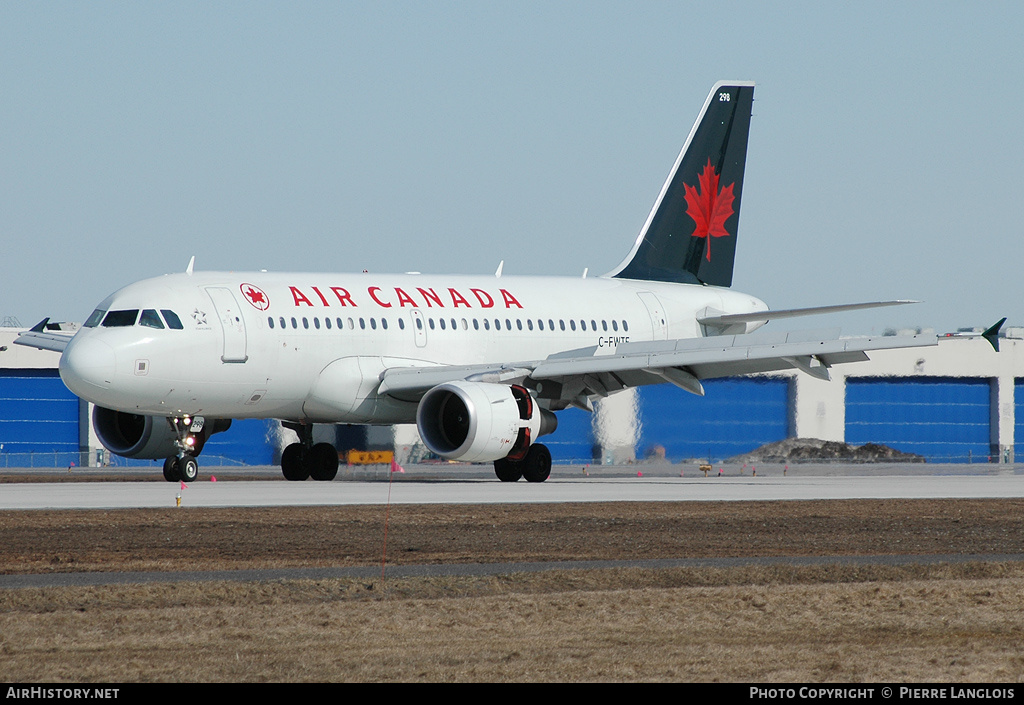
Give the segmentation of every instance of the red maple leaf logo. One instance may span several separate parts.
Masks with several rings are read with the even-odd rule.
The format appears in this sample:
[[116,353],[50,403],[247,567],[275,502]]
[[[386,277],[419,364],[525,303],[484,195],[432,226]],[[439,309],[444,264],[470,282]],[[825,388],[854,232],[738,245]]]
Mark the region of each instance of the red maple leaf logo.
[[719,175],[715,173],[709,158],[707,164],[698,176],[699,193],[696,188],[684,183],[687,213],[695,222],[694,237],[706,238],[706,259],[710,262],[710,237],[721,237],[730,235],[725,228],[725,220],[734,213],[733,206],[735,181],[718,192]]
[[239,286],[241,291],[251,305],[261,311],[266,311],[269,307],[269,300],[265,293],[259,288],[249,284],[244,283]]

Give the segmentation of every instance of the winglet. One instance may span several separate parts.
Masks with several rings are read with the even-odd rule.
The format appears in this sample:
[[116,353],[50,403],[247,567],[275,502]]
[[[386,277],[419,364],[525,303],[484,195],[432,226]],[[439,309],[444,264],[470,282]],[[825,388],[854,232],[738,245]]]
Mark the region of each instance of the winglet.
[[1004,317],[987,329],[982,335],[992,346],[995,351],[999,352],[998,334],[1003,324],[1006,320],[1006,317]]
[[37,324],[30,329],[31,332],[44,332],[49,321],[49,317],[46,317]]
[[195,259],[195,255],[192,255],[186,269],[186,274],[191,275],[193,271]]

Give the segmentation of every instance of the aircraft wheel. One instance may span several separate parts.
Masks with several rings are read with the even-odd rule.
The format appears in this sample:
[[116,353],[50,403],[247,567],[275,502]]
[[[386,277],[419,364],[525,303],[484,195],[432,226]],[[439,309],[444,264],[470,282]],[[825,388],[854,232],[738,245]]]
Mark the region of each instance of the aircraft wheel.
[[528,482],[543,482],[549,478],[552,462],[550,452],[544,445],[540,444],[531,445],[523,462],[523,474]]
[[499,480],[503,482],[515,482],[519,480],[522,475],[522,462],[509,460],[507,458],[494,461],[494,466],[495,472]]
[[316,481],[331,481],[336,477],[339,465],[339,458],[338,453],[334,446],[328,443],[318,443],[313,446],[308,457],[308,463],[310,475]]
[[299,443],[294,443],[287,446],[282,453],[281,464],[283,474],[286,479],[290,481],[305,481],[309,476],[309,468],[307,462],[307,454],[303,445]]
[[195,481],[198,477],[198,464],[194,456],[186,454],[178,461],[178,466],[181,478],[186,483]]
[[163,467],[163,475],[166,481],[171,482],[181,481],[181,477],[179,469],[179,459],[176,457],[170,457],[165,459]]

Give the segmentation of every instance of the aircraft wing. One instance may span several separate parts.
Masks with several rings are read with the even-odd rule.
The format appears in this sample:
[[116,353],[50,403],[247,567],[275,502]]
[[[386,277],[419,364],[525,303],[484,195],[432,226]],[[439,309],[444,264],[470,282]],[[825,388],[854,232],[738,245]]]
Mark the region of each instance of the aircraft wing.
[[935,335],[891,336],[841,338],[837,329],[824,334],[820,331],[801,331],[770,335],[737,335],[619,344],[613,354],[601,354],[597,346],[559,353],[544,360],[502,365],[445,366],[389,369],[383,375],[379,391],[403,399],[415,399],[437,384],[460,380],[527,385],[537,391],[540,398],[549,400],[554,410],[568,405],[590,408],[589,396],[603,396],[633,386],[669,382],[698,395],[704,395],[700,380],[789,369],[797,369],[822,379],[828,379],[828,368],[835,364],[868,360],[868,351],[937,345]]
[[20,345],[58,352],[63,352],[68,343],[73,336],[73,332],[54,331],[46,329],[50,319],[46,318],[29,330],[20,333],[13,343]]

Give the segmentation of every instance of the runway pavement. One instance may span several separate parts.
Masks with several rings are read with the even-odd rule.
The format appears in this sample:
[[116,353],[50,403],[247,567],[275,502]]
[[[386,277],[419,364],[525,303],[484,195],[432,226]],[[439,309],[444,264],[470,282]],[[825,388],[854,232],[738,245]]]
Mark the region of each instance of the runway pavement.
[[[277,480],[276,469],[266,469],[267,480],[233,479],[239,471],[213,469],[188,486],[160,481],[0,483],[0,510],[37,509],[99,509],[173,507],[179,504],[184,507],[300,506],[368,504],[509,503],[649,501],[704,501],[945,498],[1024,498],[1024,477],[1013,465],[935,466],[881,466],[811,466],[787,469],[766,466],[761,469],[731,468],[718,477],[717,468],[707,477],[691,468],[680,478],[678,465],[587,469],[559,466],[546,483],[499,483],[489,470],[475,467],[442,469],[432,466],[410,468],[392,483],[386,471],[370,476],[349,475],[330,482],[289,482]],[[221,475],[219,481],[210,481],[209,472]]]

